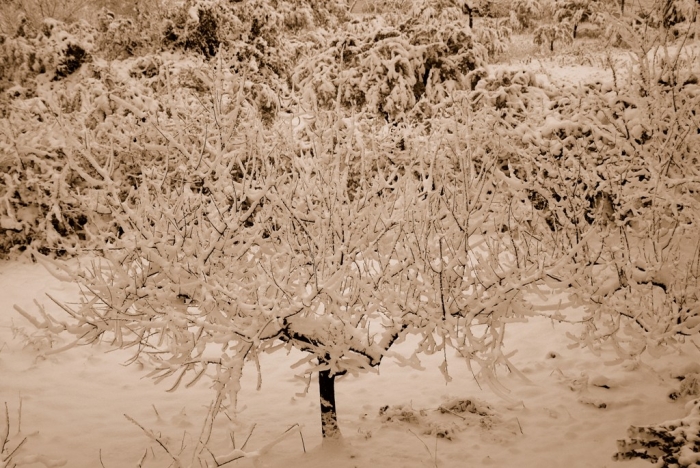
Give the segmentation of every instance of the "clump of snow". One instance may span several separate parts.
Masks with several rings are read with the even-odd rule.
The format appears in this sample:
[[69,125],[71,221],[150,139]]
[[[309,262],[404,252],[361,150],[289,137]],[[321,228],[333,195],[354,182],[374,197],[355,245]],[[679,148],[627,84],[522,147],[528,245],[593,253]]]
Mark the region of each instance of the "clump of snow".
[[[407,404],[389,405],[384,406],[379,409],[379,419],[384,425],[400,424],[408,430],[416,429],[419,434],[450,440],[454,440],[459,433],[474,427],[489,431],[497,425],[503,425],[503,417],[496,412],[491,406],[477,399],[469,398],[452,398],[447,400],[436,409],[416,409]],[[511,424],[510,431],[514,435],[517,430]]]

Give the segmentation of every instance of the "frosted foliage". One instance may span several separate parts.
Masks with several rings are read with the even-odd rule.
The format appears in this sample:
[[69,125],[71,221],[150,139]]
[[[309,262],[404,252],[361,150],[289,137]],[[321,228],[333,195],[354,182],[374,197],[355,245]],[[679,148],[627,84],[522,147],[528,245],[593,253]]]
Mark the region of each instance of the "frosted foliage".
[[544,6],[540,0],[515,0],[511,7],[511,17],[513,17],[513,24],[521,29],[533,27],[536,18],[542,13]]
[[468,77],[471,72],[484,65],[487,52],[485,47],[473,39],[470,31],[460,19],[439,22],[431,16],[425,22],[419,17],[409,17],[398,26],[390,26],[381,20],[369,25],[359,24],[350,26],[346,36],[333,38],[324,52],[299,64],[292,80],[306,98],[320,108],[329,109],[338,106],[379,114],[392,121],[408,117],[417,102],[424,100],[432,104],[441,102],[450,91],[470,88]]
[[600,2],[588,0],[569,0],[559,3],[557,3],[553,6],[554,10],[554,20],[560,23],[569,23],[573,29],[573,36],[575,39],[578,26],[583,22],[588,22],[600,25],[606,22],[605,10],[608,5],[604,5]]
[[[589,237],[574,257],[578,272],[569,278],[571,297],[585,308],[585,331],[571,338],[597,352],[602,343],[612,343],[622,360],[638,356],[641,352],[660,353],[698,332],[698,241],[696,232],[698,206],[696,182],[699,141],[693,124],[698,103],[697,80],[691,59],[654,45],[654,37],[644,39],[630,28],[621,26],[629,43],[639,44],[634,65],[623,78],[615,69],[611,83],[564,88],[554,92],[521,71],[482,78],[472,95],[480,105],[494,106],[502,124],[495,131],[509,140],[502,168],[513,179],[528,185],[530,192],[514,215],[525,223],[533,210],[545,216],[550,232],[541,233],[555,245],[578,244],[594,229],[597,233]],[[562,316],[562,320],[580,321]]]
[[561,24],[553,24],[540,26],[535,29],[534,33],[533,42],[537,45],[547,48],[552,52],[554,51],[554,43],[558,41],[565,44],[571,44],[573,41],[573,37],[570,33],[568,24],[565,23]]

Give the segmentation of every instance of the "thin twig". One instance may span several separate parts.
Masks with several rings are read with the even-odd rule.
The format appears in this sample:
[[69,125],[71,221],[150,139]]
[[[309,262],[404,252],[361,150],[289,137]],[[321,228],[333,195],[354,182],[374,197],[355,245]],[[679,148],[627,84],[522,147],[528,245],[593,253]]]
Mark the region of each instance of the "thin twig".
[[150,438],[157,442],[161,447],[174,461],[178,461],[176,457],[172,454],[166,445],[161,441],[160,437],[156,436],[153,432],[148,430],[135,420],[126,414],[123,415],[131,422],[141,428],[144,433]]
[[7,457],[6,456],[5,461],[7,461],[11,460],[14,455],[23,445],[27,440],[27,437],[25,437],[15,448],[15,449],[11,451]]
[[138,468],[142,468],[144,462],[148,453],[148,449],[146,449],[143,456],[141,458],[138,462],[137,467]]
[[449,413],[464,420],[467,418],[443,406],[440,406],[438,409],[439,411]]
[[9,440],[10,427],[9,412],[8,406],[5,401],[5,428],[3,431],[2,439],[0,449],[0,454],[4,453],[5,446]]
[[17,433],[18,435],[21,431],[22,411],[22,400],[20,397],[19,401],[18,418],[18,424]]
[[306,453],[305,443],[303,438],[303,434],[300,427],[299,431],[301,440],[304,453]]
[[431,459],[433,459],[434,464],[436,468],[437,468],[437,460],[438,459],[434,458],[433,454],[425,442],[419,437],[410,429],[408,429],[408,433],[409,432],[417,438],[423,445],[426,449],[429,454]]
[[241,450],[244,450],[248,442],[251,437],[254,430],[256,426],[256,424],[255,422],[251,428],[250,432],[247,437],[241,448]]
[[158,419],[160,420],[161,418],[158,411],[157,410],[157,409],[153,403],[152,406],[152,407]]

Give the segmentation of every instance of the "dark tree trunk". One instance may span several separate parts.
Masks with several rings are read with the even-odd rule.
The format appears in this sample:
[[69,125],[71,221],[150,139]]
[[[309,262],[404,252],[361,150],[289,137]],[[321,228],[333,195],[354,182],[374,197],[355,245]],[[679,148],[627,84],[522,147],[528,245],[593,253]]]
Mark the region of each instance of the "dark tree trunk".
[[331,375],[330,370],[324,370],[319,372],[319,382],[320,400],[321,414],[322,432],[323,438],[334,439],[340,438],[341,434],[338,424],[335,397],[335,375]]
[[577,33],[578,24],[574,24],[573,33],[573,38],[576,39]]
[[625,1],[626,0],[620,0],[620,9],[621,15],[624,15]]
[[469,15],[469,28],[473,30],[473,11],[469,4],[465,2],[463,5],[463,12]]
[[550,51],[553,52],[554,52],[554,41],[553,39],[550,43]]

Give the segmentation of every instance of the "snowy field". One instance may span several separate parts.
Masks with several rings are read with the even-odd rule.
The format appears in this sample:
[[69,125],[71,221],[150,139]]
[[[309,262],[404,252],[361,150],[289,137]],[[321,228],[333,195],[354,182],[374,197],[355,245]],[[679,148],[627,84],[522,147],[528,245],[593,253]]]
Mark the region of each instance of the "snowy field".
[[[565,326],[540,319],[510,329],[506,348],[518,351],[513,360],[528,380],[509,374],[499,376],[511,401],[504,400],[476,382],[458,357],[448,360],[453,381],[446,383],[437,368],[439,362],[424,362],[424,372],[387,362],[381,366],[378,374],[342,379],[337,386],[338,411],[343,438],[342,443],[321,445],[317,389],[312,385],[307,396],[299,396],[306,386],[289,367],[299,356],[279,354],[265,356],[261,363],[263,380],[261,391],[256,391],[256,371],[252,365],[246,368],[242,387],[240,421],[234,432],[239,447],[253,430],[245,450],[257,451],[295,424],[302,426],[303,444],[297,432],[257,459],[235,461],[228,466],[305,467],[432,467],[490,466],[505,467],[642,467],[650,465],[642,460],[615,462],[616,440],[625,438],[628,426],[651,424],[685,416],[689,395],[672,401],[668,394],[679,390],[680,382],[673,377],[698,367],[700,352],[690,344],[679,352],[657,359],[646,357],[638,363],[610,364],[614,354],[603,351],[600,357],[569,347]],[[75,287],[56,280],[41,266],[22,261],[0,263],[0,290],[3,294],[0,328],[0,401],[7,402],[13,432],[21,404],[21,433],[29,436],[23,453],[45,456],[24,466],[115,467],[136,467],[147,449],[142,467],[169,466],[172,460],[134,424],[125,419],[125,414],[173,442],[174,447],[191,444],[198,434],[212,394],[204,380],[192,388],[167,394],[168,383],[154,385],[137,366],[123,367],[129,355],[118,350],[107,354],[109,346],[75,348],[59,354],[49,354],[62,343],[50,343],[13,310],[13,304],[32,312],[35,300],[51,309],[47,294],[70,301]]]

